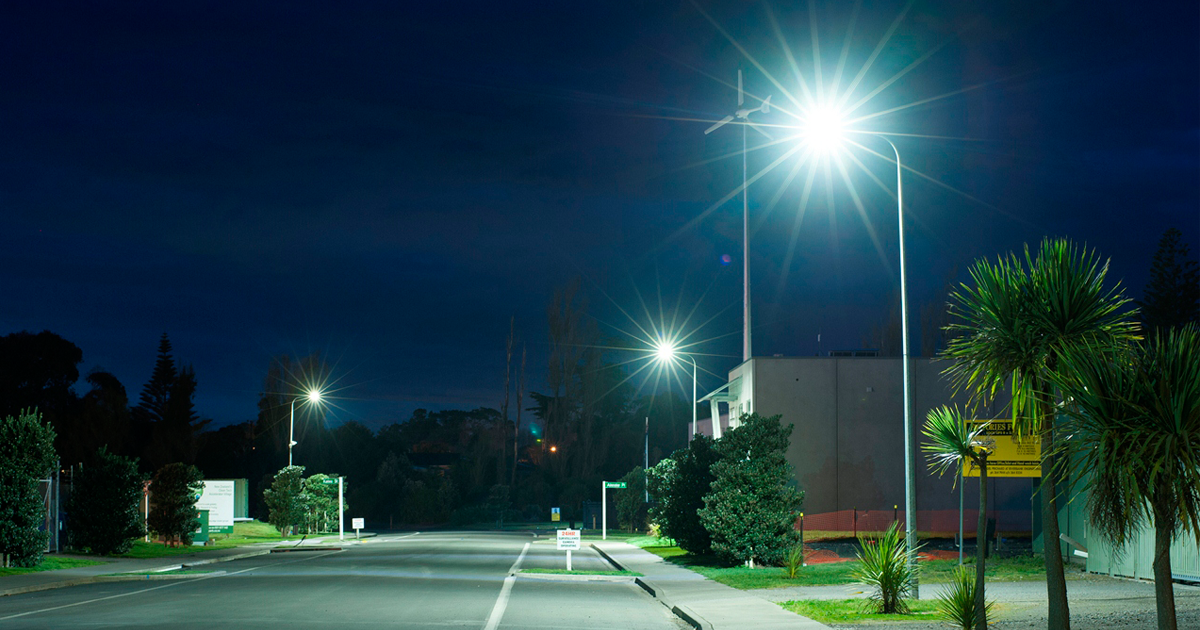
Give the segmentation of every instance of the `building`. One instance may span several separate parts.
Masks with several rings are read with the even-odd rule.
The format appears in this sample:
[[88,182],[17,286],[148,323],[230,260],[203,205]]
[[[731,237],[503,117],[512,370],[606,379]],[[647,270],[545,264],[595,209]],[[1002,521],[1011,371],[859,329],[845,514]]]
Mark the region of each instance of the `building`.
[[[709,411],[703,432],[719,436],[744,414],[781,415],[783,423],[795,426],[787,456],[795,471],[796,481],[805,494],[805,521],[811,529],[847,530],[875,530],[874,525],[905,519],[902,363],[900,357],[834,356],[826,357],[755,357],[730,370],[728,383],[701,398],[701,417],[705,416],[703,403],[708,403]],[[913,447],[916,452],[917,530],[949,536],[958,531],[960,494],[954,475],[939,477],[930,471],[920,447],[923,437],[920,432],[928,411],[942,405],[968,406],[965,395],[955,395],[943,371],[946,363],[929,359],[911,359]],[[1033,528],[1031,502],[1035,478],[998,478],[989,481],[989,518],[997,519],[997,530],[1004,536],[1028,536]],[[962,486],[967,536],[973,536],[977,520],[978,488],[973,479]],[[1001,403],[976,414],[988,418],[1005,407]]]

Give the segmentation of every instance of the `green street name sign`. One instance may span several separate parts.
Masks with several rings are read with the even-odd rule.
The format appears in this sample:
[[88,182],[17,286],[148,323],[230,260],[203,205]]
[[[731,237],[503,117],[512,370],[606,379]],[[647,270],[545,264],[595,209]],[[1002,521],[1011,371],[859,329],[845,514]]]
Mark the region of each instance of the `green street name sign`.
[[322,483],[328,485],[334,485],[338,483],[338,479],[336,478],[329,478],[322,480]]
[[621,489],[625,489],[628,485],[624,482],[604,482],[604,488]]

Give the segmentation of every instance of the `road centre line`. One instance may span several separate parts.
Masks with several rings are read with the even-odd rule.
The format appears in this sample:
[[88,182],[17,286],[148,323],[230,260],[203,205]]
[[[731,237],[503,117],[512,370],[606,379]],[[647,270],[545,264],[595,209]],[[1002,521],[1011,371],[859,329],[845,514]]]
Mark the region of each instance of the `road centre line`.
[[515,581],[515,574],[530,547],[530,543],[526,541],[520,554],[508,571],[508,575],[505,579],[500,593],[483,630],[495,630],[497,629],[506,609],[512,588]]
[[[231,576],[263,568],[263,566],[258,566],[234,572],[224,572],[217,574],[200,576],[194,579],[175,581],[163,585],[126,593],[122,593],[48,608],[41,609],[0,617],[1,621],[74,607],[149,592],[180,585],[192,583],[202,580]],[[332,551],[323,554],[281,562],[270,565],[264,565],[274,567],[318,558],[334,554],[341,551]]]

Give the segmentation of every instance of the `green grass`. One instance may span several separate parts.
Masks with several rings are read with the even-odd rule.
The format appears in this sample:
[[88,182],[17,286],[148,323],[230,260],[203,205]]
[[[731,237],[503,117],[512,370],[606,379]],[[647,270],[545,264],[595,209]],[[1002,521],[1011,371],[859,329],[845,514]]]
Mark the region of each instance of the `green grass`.
[[0,576],[15,575],[46,571],[50,571],[103,564],[103,561],[78,558],[51,556],[45,556],[41,564],[34,567],[24,568],[0,568]]
[[[749,569],[742,566],[727,566],[714,556],[697,556],[689,554],[677,546],[651,545],[642,548],[675,564],[687,568],[715,581],[739,589],[780,588],[792,586],[806,586],[851,584],[855,582],[851,575],[859,566],[858,561],[813,564],[803,567],[795,579],[786,578],[783,567],[764,567]],[[1013,558],[993,559],[988,561],[985,575],[989,582],[1045,581],[1044,561],[1041,556],[1022,556]],[[958,560],[928,560],[920,563],[922,583],[948,583]],[[1067,579],[1079,579],[1082,574],[1078,572],[1068,572]]]
[[156,542],[148,543],[140,539],[135,541],[132,550],[118,557],[143,559],[148,558],[157,558],[191,554],[264,542],[276,542],[286,540],[298,540],[300,536],[283,537],[272,525],[256,521],[234,523],[233,534],[213,534],[209,544],[204,546],[188,546],[172,547]]
[[860,599],[847,599],[845,600],[806,600],[786,602],[779,604],[785,609],[812,619],[821,623],[857,623],[873,621],[907,621],[928,623],[935,620],[935,601],[917,601],[909,600],[907,603],[912,611],[912,614],[877,614],[863,612],[868,600]]
[[520,570],[526,573],[574,575],[607,575],[620,576],[643,577],[643,574],[637,572],[610,570],[606,571],[602,570],[578,570],[568,571],[564,569],[529,568]]

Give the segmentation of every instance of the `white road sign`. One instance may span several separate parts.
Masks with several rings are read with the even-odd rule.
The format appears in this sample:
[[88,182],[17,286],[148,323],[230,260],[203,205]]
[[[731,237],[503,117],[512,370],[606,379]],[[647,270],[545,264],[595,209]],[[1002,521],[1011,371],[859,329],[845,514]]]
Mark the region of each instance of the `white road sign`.
[[352,518],[352,528],[357,530],[365,528],[364,522],[364,518]]
[[580,549],[581,541],[581,530],[562,529],[557,531],[557,550],[576,550]]

